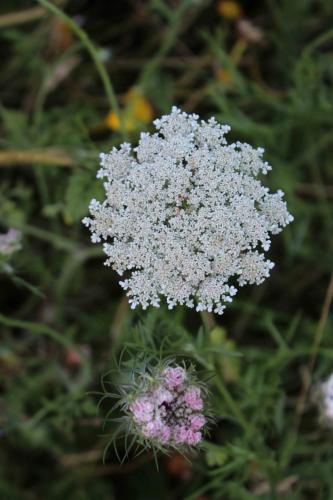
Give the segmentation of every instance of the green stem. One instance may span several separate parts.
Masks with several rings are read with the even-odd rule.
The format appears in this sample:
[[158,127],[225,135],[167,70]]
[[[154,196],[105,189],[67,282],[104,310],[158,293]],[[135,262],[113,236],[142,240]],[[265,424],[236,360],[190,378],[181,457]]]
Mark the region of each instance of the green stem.
[[[238,422],[243,428],[248,438],[251,434],[251,429],[248,424],[246,419],[237,404],[232,397],[224,383],[221,378],[216,378],[216,384],[227,405],[230,409]],[[211,331],[215,324],[214,316],[206,311],[202,311],[201,314],[202,320],[206,330]]]
[[69,338],[45,324],[34,322],[15,319],[10,318],[0,313],[0,324],[4,324],[4,325],[9,327],[16,328],[29,331],[34,334],[41,335],[45,335],[67,348],[72,347],[72,342]]
[[247,439],[251,435],[252,431],[245,417],[235,401],[229,392],[224,383],[221,379],[217,378],[215,382],[225,402],[232,412],[235,418],[242,427],[245,432]]
[[204,327],[207,332],[210,332],[216,325],[214,314],[210,312],[206,311],[201,311],[200,314]]
[[36,226],[32,226],[27,224],[21,224],[14,222],[8,221],[7,227],[11,226],[21,231],[25,234],[41,240],[46,242],[54,246],[54,247],[67,252],[74,253],[77,251],[77,243],[60,235],[53,232],[42,229]]
[[333,29],[332,29],[320,34],[320,35],[309,43],[304,49],[302,55],[302,57],[306,57],[310,56],[312,52],[316,50],[318,48],[323,44],[327,42],[331,39],[333,38]]
[[85,31],[80,28],[71,18],[60,9],[53,4],[48,1],[50,0],[36,0],[48,10],[63,20],[78,37],[90,55],[100,76],[104,87],[105,93],[111,107],[119,118],[120,124],[120,130],[124,139],[126,140],[127,136],[123,121],[120,112],[120,110],[114,89],[105,67],[100,58],[97,49]]
[[188,6],[187,2],[182,2],[179,7],[172,15],[172,19],[171,24],[167,33],[163,40],[163,42],[160,46],[156,53],[153,57],[145,67],[141,74],[139,79],[138,86],[144,88],[163,58],[171,48],[177,38],[180,26],[184,18],[184,14]]

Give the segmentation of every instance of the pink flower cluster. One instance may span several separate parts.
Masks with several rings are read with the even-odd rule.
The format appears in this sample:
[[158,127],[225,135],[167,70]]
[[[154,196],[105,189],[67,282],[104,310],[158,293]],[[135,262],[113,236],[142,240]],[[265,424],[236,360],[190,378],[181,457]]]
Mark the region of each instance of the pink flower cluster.
[[165,446],[195,445],[203,439],[202,430],[206,422],[203,412],[203,401],[200,387],[190,382],[185,369],[179,366],[173,367],[169,366],[157,374],[154,380],[145,392],[136,397],[129,407],[137,431],[146,438]]

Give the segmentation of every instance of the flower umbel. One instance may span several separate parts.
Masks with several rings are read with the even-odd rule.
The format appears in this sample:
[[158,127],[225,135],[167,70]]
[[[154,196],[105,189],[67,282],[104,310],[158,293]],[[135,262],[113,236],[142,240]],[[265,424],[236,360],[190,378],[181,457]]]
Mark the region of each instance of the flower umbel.
[[160,366],[140,373],[133,385],[123,397],[122,409],[126,413],[128,421],[128,432],[137,436],[146,447],[154,447],[158,449],[181,448],[197,445],[202,440],[208,417],[204,416],[205,387],[196,380],[193,374],[193,370],[186,369],[178,365]]
[[213,118],[203,122],[197,115],[185,113],[174,107],[171,113],[154,121],[157,133],[142,133],[137,147],[133,149],[126,143],[101,156],[101,168],[98,173],[98,178],[107,178],[104,184],[106,197],[102,203],[92,199],[90,206],[91,216],[83,221],[91,230],[93,243],[104,241],[104,251],[109,258],[105,262],[121,275],[128,270],[131,275],[119,283],[126,291],[133,309],[140,303],[144,309],[151,305],[159,308],[161,296],[165,296],[170,309],[179,304],[222,314],[226,302],[230,302],[237,291],[236,285],[259,284],[268,277],[274,264],[263,255],[270,248],[270,235],[278,233],[294,219],[288,212],[281,189],[272,194],[256,177],[272,168],[262,159],[263,148],[255,149],[245,143],[226,144],[225,134],[231,129],[226,125],[221,125]]

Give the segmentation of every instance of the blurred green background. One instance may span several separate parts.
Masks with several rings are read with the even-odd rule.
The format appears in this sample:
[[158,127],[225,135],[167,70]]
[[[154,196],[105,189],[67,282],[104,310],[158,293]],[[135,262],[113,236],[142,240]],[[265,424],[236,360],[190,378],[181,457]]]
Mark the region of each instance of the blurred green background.
[[[0,214],[1,234],[13,227],[22,232],[21,249],[0,257],[0,498],[5,500],[176,499],[333,499],[333,430],[323,425],[312,396],[314,387],[333,371],[332,309],[333,179],[333,5],[331,0],[118,0],[60,0],[56,3],[93,42],[92,51],[64,19],[45,9],[38,1],[6,0],[0,3]],[[202,319],[198,314],[187,310],[129,311],[114,272],[103,267],[102,249],[90,244],[89,233],[81,224],[91,198],[101,196],[101,185],[95,178],[99,153],[123,142],[118,115],[104,89],[102,64],[112,82],[128,138],[135,143],[141,130],[151,130],[151,121],[176,104],[205,118],[213,115],[232,126],[230,137],[264,148],[273,169],[265,181],[273,189],[282,188],[295,222],[274,240],[269,257],[276,262],[271,278],[259,287],[244,287],[222,317]],[[101,377],[111,369],[126,341],[144,351],[153,340],[158,347],[165,338],[163,354],[177,353],[195,360],[198,365],[216,371],[210,385],[217,421],[203,449],[189,460],[176,454],[160,458],[158,471],[149,453],[127,458],[122,467],[111,447],[104,465],[101,457],[109,438],[102,428],[102,419],[109,407],[97,408],[98,399],[90,391],[99,390]],[[252,432],[247,436],[224,391],[228,390]]]

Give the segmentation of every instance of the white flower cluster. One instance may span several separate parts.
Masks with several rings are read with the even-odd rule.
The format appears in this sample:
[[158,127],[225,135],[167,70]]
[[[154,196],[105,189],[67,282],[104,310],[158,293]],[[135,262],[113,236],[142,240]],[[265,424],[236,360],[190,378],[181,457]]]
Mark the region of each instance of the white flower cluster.
[[321,416],[326,424],[332,425],[333,421],[333,373],[327,380],[321,384],[319,392],[319,401],[321,409]]
[[21,249],[21,240],[22,236],[21,231],[14,228],[10,228],[6,233],[0,235],[0,255],[6,256],[10,256],[15,252]]
[[158,307],[162,296],[166,297],[169,308],[173,308],[177,303],[221,314],[238,290],[234,285],[259,284],[268,276],[273,263],[265,258],[264,253],[270,247],[270,234],[278,234],[293,218],[288,212],[282,191],[272,194],[257,178],[258,174],[265,174],[272,168],[262,160],[263,148],[255,149],[245,143],[226,144],[225,134],[231,129],[226,125],[220,125],[213,117],[206,122],[173,106],[171,114],[163,116],[154,122],[157,133],[142,133],[138,145],[134,150],[126,143],[101,156],[101,168],[98,173],[98,178],[106,178],[105,186],[106,198],[102,203],[92,199],[90,206],[91,217],[83,221],[91,230],[93,243],[104,241],[104,251],[108,257],[106,262],[121,275],[130,270],[130,276],[120,283],[127,293],[133,309],[140,303],[144,309],[151,305]]

